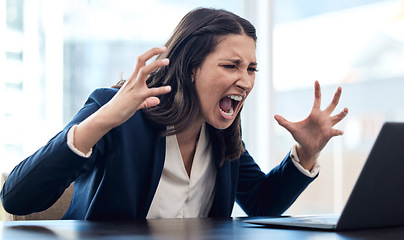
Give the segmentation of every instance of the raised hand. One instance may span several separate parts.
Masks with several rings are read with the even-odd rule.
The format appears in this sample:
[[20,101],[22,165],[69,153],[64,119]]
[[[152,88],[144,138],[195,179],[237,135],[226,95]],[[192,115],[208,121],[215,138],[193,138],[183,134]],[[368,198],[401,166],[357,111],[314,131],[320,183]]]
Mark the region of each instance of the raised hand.
[[334,95],[333,100],[326,109],[322,110],[320,109],[321,103],[321,91],[319,82],[315,81],[314,102],[311,112],[307,118],[302,121],[296,122],[291,122],[287,120],[279,115],[274,115],[277,122],[291,133],[293,137],[297,142],[297,153],[300,160],[300,164],[305,168],[309,170],[313,167],[317,158],[321,151],[332,137],[342,135],[343,131],[333,128],[335,124],[341,121],[348,113],[348,109],[344,108],[341,112],[336,115],[332,116],[331,115],[338,103],[341,95],[342,90],[340,86]]
[[161,54],[166,50],[164,46],[160,48],[154,48],[139,56],[133,72],[130,78],[125,83],[114,97],[104,106],[109,109],[111,116],[115,121],[114,125],[118,126],[127,120],[139,109],[152,107],[161,103],[157,96],[171,92],[171,86],[165,86],[154,88],[148,88],[146,84],[147,76],[153,71],[169,64],[169,60],[165,59],[157,60],[147,65],[146,62],[154,56]]
[[146,83],[147,77],[152,71],[169,64],[169,59],[162,59],[154,61],[149,64],[145,63],[153,57],[162,53],[166,50],[163,46],[162,48],[154,48],[139,56],[133,72],[130,78],[125,83],[111,100],[82,122],[76,127],[74,138],[74,146],[83,153],[88,153],[93,146],[109,131],[113,128],[119,126],[133,116],[137,110],[150,107],[157,105],[160,101],[157,96],[171,92],[171,86],[165,86],[154,88],[148,88]]

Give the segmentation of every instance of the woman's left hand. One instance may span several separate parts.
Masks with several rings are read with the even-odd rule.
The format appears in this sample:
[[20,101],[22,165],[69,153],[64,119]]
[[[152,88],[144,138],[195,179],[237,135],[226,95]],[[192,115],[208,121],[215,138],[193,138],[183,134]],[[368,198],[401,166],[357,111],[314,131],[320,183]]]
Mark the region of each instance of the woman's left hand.
[[319,81],[315,81],[315,94],[314,103],[311,112],[307,118],[299,122],[291,122],[287,120],[279,115],[274,115],[277,122],[291,133],[293,137],[297,142],[297,153],[300,160],[300,164],[306,169],[311,170],[315,163],[321,151],[332,137],[342,135],[343,131],[333,128],[335,124],[341,121],[348,113],[348,109],[344,108],[339,114],[332,116],[331,115],[338,103],[341,95],[342,90],[340,86],[334,95],[333,100],[325,110],[320,110],[321,100],[321,93]]

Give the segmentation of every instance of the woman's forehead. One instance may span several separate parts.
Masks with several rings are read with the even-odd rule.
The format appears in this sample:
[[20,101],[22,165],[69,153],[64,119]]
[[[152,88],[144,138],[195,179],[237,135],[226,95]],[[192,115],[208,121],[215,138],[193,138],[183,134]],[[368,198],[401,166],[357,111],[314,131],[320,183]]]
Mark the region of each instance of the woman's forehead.
[[256,45],[254,39],[246,35],[237,35],[233,34],[231,35],[223,36],[219,41],[219,43],[215,49],[215,51],[210,54],[213,57],[219,59],[238,59],[242,61],[256,62]]

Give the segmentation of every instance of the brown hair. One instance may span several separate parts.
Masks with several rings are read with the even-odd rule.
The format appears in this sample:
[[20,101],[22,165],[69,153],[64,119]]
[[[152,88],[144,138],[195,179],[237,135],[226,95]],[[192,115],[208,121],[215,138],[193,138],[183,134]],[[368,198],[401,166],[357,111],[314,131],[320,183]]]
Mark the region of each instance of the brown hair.
[[[148,87],[157,87],[165,85],[170,85],[172,89],[170,93],[159,96],[161,101],[159,105],[154,107],[143,110],[148,119],[158,124],[174,126],[176,127],[166,131],[162,135],[171,135],[185,130],[200,112],[200,105],[197,93],[194,84],[191,80],[192,76],[192,70],[201,66],[206,57],[215,50],[222,37],[231,34],[245,34],[256,40],[256,31],[253,25],[248,21],[228,11],[208,8],[198,8],[185,15],[175,29],[172,35],[165,45],[168,49],[157,58],[170,58],[170,64],[151,73],[147,80]],[[224,159],[233,160],[239,158],[241,154],[245,151],[241,138],[240,110],[231,126],[221,131],[220,132],[224,146],[222,150],[222,155]]]

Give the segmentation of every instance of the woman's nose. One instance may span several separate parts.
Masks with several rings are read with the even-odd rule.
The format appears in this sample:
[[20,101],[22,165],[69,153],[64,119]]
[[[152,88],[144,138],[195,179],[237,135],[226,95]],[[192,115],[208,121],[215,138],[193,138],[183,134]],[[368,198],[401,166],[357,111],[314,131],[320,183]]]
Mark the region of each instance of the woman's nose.
[[235,84],[238,87],[242,89],[247,92],[251,91],[254,85],[255,76],[251,76],[247,73],[248,74],[243,74]]

